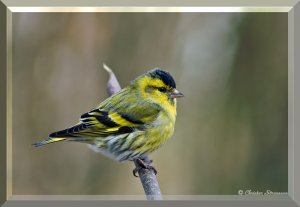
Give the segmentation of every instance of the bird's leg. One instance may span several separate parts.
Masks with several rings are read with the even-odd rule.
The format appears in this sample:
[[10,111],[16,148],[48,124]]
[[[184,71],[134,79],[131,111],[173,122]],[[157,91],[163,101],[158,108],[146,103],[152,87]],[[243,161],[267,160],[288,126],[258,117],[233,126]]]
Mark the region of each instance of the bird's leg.
[[139,177],[135,174],[141,169],[144,169],[153,170],[153,171],[155,174],[156,176],[157,172],[157,170],[150,164],[154,161],[150,160],[147,162],[144,160],[140,158],[136,158],[134,161],[137,165],[137,167],[133,170],[133,174],[135,177]]

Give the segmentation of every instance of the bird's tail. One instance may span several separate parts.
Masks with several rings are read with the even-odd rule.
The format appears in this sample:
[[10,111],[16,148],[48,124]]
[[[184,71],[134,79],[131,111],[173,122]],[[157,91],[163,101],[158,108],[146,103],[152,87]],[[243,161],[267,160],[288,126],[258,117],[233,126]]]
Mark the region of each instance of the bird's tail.
[[39,141],[33,144],[34,147],[38,147],[48,144],[57,142],[62,141],[72,141],[85,143],[90,144],[94,143],[93,142],[93,138],[74,137],[48,137],[47,139]]
[[39,141],[33,144],[34,147],[38,147],[48,144],[60,141],[67,140],[67,138],[52,138],[50,137],[44,140]]

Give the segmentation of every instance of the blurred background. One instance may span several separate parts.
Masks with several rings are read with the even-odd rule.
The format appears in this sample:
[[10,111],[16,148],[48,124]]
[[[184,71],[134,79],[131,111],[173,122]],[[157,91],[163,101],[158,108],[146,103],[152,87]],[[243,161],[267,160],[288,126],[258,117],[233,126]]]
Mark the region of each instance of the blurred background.
[[178,100],[178,113],[174,137],[161,149],[152,154],[162,192],[166,195],[236,195],[239,190],[288,192],[288,52],[287,13],[13,13],[13,194],[32,195],[144,195],[139,179],[132,176],[133,162],[119,163],[94,152],[83,144],[70,142],[53,144],[40,148],[32,148],[32,143],[45,138],[51,132],[69,127],[77,122],[80,116],[108,97],[106,91],[107,73],[101,68],[104,62],[114,70],[122,86],[126,86],[134,78],[155,67],[160,67],[170,72],[176,80],[178,89],[184,93],[185,97]]

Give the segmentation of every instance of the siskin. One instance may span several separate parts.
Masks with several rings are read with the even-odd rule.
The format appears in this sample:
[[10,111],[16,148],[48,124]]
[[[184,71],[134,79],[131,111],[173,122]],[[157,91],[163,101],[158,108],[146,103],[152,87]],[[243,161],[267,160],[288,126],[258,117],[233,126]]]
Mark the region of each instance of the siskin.
[[[94,150],[119,161],[137,161],[142,168],[153,169],[156,174],[155,168],[151,166],[149,162],[147,164],[144,158],[150,153],[162,146],[173,134],[176,116],[176,98],[184,96],[176,88],[176,83],[169,73],[158,68],[155,68],[140,76],[133,80],[130,85],[121,90],[101,103],[95,108],[81,116],[79,123],[69,128],[59,131],[50,134],[47,139],[32,144],[37,147],[60,141],[75,141],[88,144]],[[133,172],[134,176],[138,170],[137,168]]]

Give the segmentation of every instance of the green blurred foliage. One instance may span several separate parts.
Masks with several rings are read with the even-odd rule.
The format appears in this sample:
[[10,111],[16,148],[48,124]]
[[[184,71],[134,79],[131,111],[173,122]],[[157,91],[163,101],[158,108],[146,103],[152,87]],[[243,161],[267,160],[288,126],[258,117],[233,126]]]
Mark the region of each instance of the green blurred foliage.
[[34,148],[30,145],[38,140],[46,138],[49,133],[68,127],[76,123],[81,115],[95,106],[107,97],[106,88],[107,75],[102,68],[103,62],[114,70],[122,86],[126,86],[132,79],[154,67],[160,67],[172,73],[177,83],[177,88],[185,94],[184,98],[178,100],[178,114],[174,137],[166,145],[151,156],[158,171],[158,178],[163,194],[168,195],[237,194],[238,190],[264,191],[268,189],[274,192],[288,192],[288,92],[287,13],[13,13],[13,194],[53,195],[64,194],[87,195],[125,195],[144,194],[139,179],[132,176],[133,162],[120,163],[93,152],[82,143],[62,143],[52,144],[42,148]]

